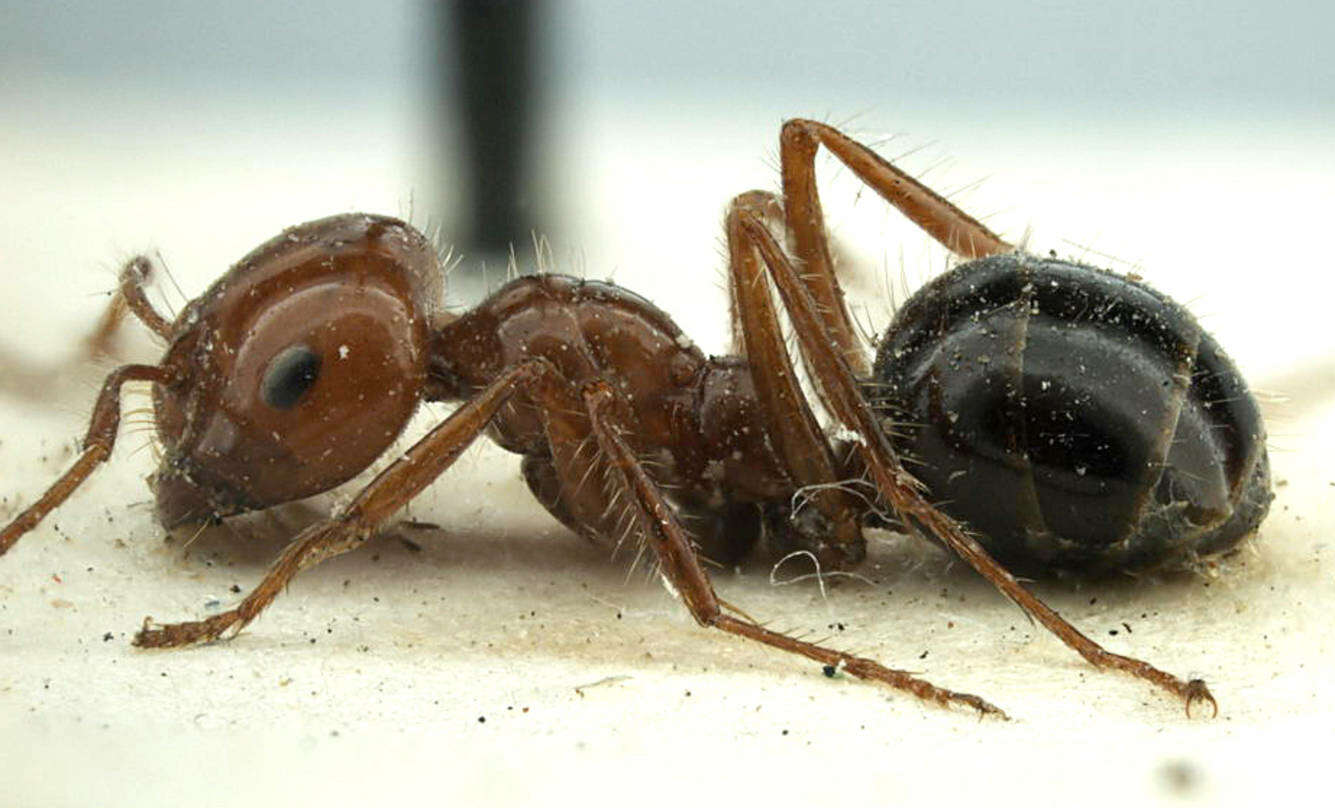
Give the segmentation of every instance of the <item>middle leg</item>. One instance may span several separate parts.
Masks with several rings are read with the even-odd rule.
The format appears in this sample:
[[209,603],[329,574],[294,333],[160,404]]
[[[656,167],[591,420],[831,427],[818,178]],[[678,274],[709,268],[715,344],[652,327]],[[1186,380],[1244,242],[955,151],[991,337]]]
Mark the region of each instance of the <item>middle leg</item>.
[[729,286],[732,303],[736,348],[747,360],[764,424],[792,480],[793,489],[806,497],[805,518],[784,517],[784,539],[776,549],[805,549],[814,553],[823,568],[843,569],[858,564],[866,554],[858,504],[853,495],[839,485],[842,467],[807,401],[783,335],[768,283],[760,266],[760,258],[744,228],[744,221],[760,221],[773,215],[774,198],[762,192],[751,192],[736,197],[728,213],[726,227],[729,255]]
[[882,683],[943,706],[964,706],[981,714],[1007,718],[1005,712],[978,696],[941,688],[901,670],[891,669],[871,660],[807,642],[763,627],[743,614],[724,614],[725,605],[717,596],[690,537],[680,523],[673,508],[619,432],[609,411],[616,400],[611,386],[597,381],[585,388],[583,397],[590,424],[615,497],[625,497],[627,510],[634,517],[635,527],[652,549],[661,565],[661,573],[701,626],[712,627],[832,666],[859,678]]

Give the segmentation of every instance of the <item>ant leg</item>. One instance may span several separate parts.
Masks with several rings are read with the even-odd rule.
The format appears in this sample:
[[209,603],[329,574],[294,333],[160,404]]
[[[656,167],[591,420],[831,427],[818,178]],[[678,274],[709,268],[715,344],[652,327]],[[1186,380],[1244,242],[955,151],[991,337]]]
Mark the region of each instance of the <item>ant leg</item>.
[[[953,253],[970,259],[1014,251],[1014,247],[950,202],[867,147],[828,125],[811,120],[793,119],[784,124],[781,133],[781,169],[788,227],[794,239],[794,251],[808,274],[817,274],[831,285],[835,285],[825,228],[815,181],[815,155],[819,145],[823,145],[858,177],[888,202]],[[827,300],[820,294],[814,296],[819,304],[827,304]]]
[[153,331],[166,339],[172,326],[154,310],[144,294],[143,285],[151,273],[151,263],[142,256],[128,261],[121,273],[118,289],[92,331],[83,340],[83,353],[54,365],[37,363],[20,354],[14,354],[0,347],[0,368],[4,369],[3,379],[0,379],[0,391],[7,396],[26,399],[43,399],[51,387],[53,378],[61,379],[67,376],[70,368],[88,360],[112,356],[111,344],[127,311],[131,311]]
[[[747,356],[746,330],[755,324],[754,316],[748,326],[747,317],[752,304],[746,298],[745,290],[739,288],[737,280],[740,275],[736,266],[739,259],[737,253],[741,246],[738,241],[740,234],[734,231],[732,223],[735,210],[744,209],[753,213],[757,219],[770,224],[781,224],[783,220],[783,207],[778,197],[769,191],[753,190],[735,196],[730,203],[725,219],[725,230],[729,259],[728,299],[730,316],[729,321],[732,340],[731,351],[734,355]],[[753,264],[756,258],[751,255],[750,259]]]
[[155,625],[148,617],[132,642],[139,647],[175,647],[219,638],[228,629],[239,631],[257,617],[302,569],[361,546],[390,517],[445,471],[488,425],[494,415],[517,391],[521,391],[552,371],[546,360],[535,359],[513,366],[426,435],[374,479],[351,502],[330,519],[308,527],[284,550],[259,585],[234,608],[200,621]]
[[819,317],[817,306],[798,277],[798,273],[764,224],[744,214],[739,224],[753,245],[758,248],[791,316],[802,351],[818,375],[817,391],[837,419],[860,438],[854,442],[881,493],[899,515],[919,522],[1020,607],[1094,666],[1124,671],[1167,690],[1183,700],[1188,714],[1196,703],[1208,703],[1217,715],[1217,704],[1202,679],[1183,680],[1136,659],[1109,652],[1084,635],[1025,588],[984,550],[962,525],[935,508],[923,497],[920,484],[906,471],[891,448],[842,357],[834,350]]
[[1014,251],[1013,247],[953,204],[864,145],[823,123],[795,118],[786,122],[781,131],[780,145],[784,216],[802,281],[813,299],[828,332],[854,373],[866,374],[866,359],[855,332],[834,270],[816,181],[815,158],[819,145],[824,145],[860,179],[953,253],[969,258]]
[[96,402],[80,455],[75,462],[37,501],[22,512],[0,532],[0,555],[4,554],[22,536],[33,528],[51,511],[62,503],[79,487],[95,468],[109,457],[115,442],[120,421],[120,389],[126,381],[148,381],[160,384],[170,384],[173,378],[171,372],[164,367],[144,365],[126,365],[115,370],[106,378]]
[[[829,250],[819,215],[819,202],[816,198],[816,213],[822,236],[813,259],[800,261],[801,280],[817,303],[823,322],[851,366],[860,373],[867,371],[865,353],[846,306],[842,289],[833,273]],[[754,190],[738,195],[732,202],[732,209],[740,208],[750,211],[762,222],[787,222],[784,204],[775,194],[765,191]],[[739,326],[735,289],[730,289],[734,329]],[[794,247],[809,248],[809,244],[795,242]],[[742,347],[739,343],[734,352],[741,352]],[[810,192],[815,194],[814,181]]]
[[128,260],[120,273],[118,289],[94,329],[85,339],[84,344],[89,355],[95,357],[108,355],[110,343],[120,326],[127,311],[133,313],[144,325],[164,339],[169,338],[172,324],[158,312],[147,298],[144,289],[153,272],[152,262],[146,257],[141,255]]
[[806,400],[785,343],[773,301],[756,250],[742,228],[743,217],[758,223],[772,197],[755,192],[736,197],[727,215],[726,226],[729,257],[729,283],[738,343],[752,370],[753,381],[769,431],[789,473],[800,487],[813,487],[808,502],[823,518],[819,533],[810,537],[816,546],[810,547],[825,568],[845,568],[860,562],[866,550],[855,500],[845,491],[833,484],[842,478],[834,454]]
[[959,705],[971,708],[981,713],[1007,718],[1003,711],[977,696],[943,689],[903,671],[887,668],[872,660],[854,656],[772,631],[750,620],[725,614],[688,535],[657,485],[652,481],[610,419],[606,409],[615,400],[612,388],[604,382],[595,382],[585,389],[584,400],[599,447],[617,473],[612,474],[620,493],[627,494],[642,531],[661,562],[663,575],[701,626],[712,627],[775,647],[845,671],[856,677],[880,682],[943,706]]

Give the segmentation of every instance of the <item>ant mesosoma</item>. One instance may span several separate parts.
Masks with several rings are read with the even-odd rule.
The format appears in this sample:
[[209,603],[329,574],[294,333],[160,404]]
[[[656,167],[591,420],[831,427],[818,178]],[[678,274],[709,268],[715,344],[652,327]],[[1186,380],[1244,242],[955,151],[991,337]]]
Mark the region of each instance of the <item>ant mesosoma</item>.
[[[120,366],[102,384],[82,452],[69,470],[0,534],[0,554],[68,497],[112,452],[125,382],[151,382],[163,460],[153,480],[159,520],[166,526],[219,518],[314,495],[352,478],[385,452],[423,400],[463,402],[458,408],[330,517],[301,531],[239,606],[199,621],[160,625],[146,619],[135,645],[166,648],[216,639],[256,618],[301,569],[359,546],[453,463],[482,431],[522,458],[526,484],[549,511],[577,533],[610,542],[633,534],[653,549],[663,577],[697,621],[935,701],[1005,715],[980,697],[939,688],[909,673],[769,630],[716,597],[700,557],[734,560],[764,536],[775,548],[808,550],[826,569],[853,566],[865,556],[863,529],[875,509],[841,481],[865,479],[900,526],[940,541],[1093,665],[1137,675],[1193,705],[1215,702],[1205,684],[1102,649],[1025,589],[993,555],[1018,568],[1091,572],[1154,566],[1229,549],[1259,524],[1270,498],[1260,415],[1239,374],[1183,309],[1134,280],[1071,263],[1028,256],[869,149],[821,122],[791,120],[781,130],[782,197],[755,191],[737,196],[725,217],[736,356],[706,357],[649,301],[609,284],[555,275],[519,277],[461,316],[439,310],[442,274],[433,245],[404,221],[366,214],[338,215],[291,228],[249,254],[169,323],[144,297],[145,259],[128,263],[117,301],[169,344],[159,364]],[[835,278],[814,174],[820,144],[941,244],[968,261],[927,286],[903,307],[869,370]],[[777,290],[819,397],[838,427],[833,441],[819,425],[786,348],[771,290]],[[775,234],[785,230],[793,258]]]

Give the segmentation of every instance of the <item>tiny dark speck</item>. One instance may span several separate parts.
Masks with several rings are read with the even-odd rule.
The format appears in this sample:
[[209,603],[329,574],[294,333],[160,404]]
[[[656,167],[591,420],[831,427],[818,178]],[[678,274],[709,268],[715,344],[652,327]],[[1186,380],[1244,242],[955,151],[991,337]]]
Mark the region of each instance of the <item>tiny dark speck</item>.
[[836,666],[832,665],[825,665],[822,669],[825,676],[829,678],[833,678],[837,675],[837,670]]
[[479,724],[480,723],[485,723],[486,719],[485,716],[479,716],[477,720]]

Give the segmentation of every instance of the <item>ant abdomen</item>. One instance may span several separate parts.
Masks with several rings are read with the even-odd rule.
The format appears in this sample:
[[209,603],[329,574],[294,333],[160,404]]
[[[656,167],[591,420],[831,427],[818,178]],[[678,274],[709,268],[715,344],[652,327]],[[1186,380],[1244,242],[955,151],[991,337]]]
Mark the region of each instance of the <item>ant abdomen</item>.
[[1160,567],[1226,551],[1255,530],[1268,509],[1271,495],[1264,429],[1256,403],[1234,365],[1184,308],[1146,285],[1114,273],[1058,260],[1007,252],[965,263],[925,286],[900,309],[879,350],[868,394],[892,425],[893,441],[940,507],[970,525],[991,554],[1014,571],[1035,574],[1066,572],[1095,575]]

